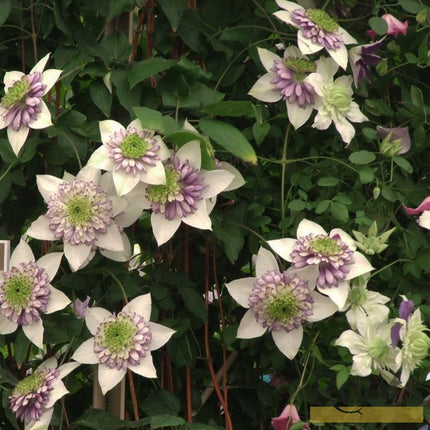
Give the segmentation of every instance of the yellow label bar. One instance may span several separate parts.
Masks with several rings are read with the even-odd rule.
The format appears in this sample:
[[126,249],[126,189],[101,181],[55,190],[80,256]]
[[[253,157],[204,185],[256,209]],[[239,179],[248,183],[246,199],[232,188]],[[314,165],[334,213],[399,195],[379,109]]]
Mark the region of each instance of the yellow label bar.
[[310,411],[310,421],[316,423],[423,423],[423,407],[405,407],[401,406],[397,407],[379,407],[355,406],[321,407],[311,406]]

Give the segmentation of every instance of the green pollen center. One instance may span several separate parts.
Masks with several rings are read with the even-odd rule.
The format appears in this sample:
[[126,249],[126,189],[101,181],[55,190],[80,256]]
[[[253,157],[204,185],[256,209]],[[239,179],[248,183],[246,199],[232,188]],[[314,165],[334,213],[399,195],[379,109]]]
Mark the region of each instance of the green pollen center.
[[297,299],[288,290],[279,292],[275,297],[272,297],[267,305],[266,310],[267,316],[272,320],[277,320],[281,322],[286,321],[295,316],[298,312],[298,308]]
[[33,284],[32,280],[28,277],[22,274],[16,274],[11,278],[7,280],[3,286],[6,301],[11,308],[15,310],[19,310],[27,307],[28,304],[31,300],[31,296],[33,288]]
[[414,360],[420,361],[427,357],[430,346],[430,338],[422,331],[416,331],[411,333],[410,338],[410,346]]
[[20,381],[18,383],[13,392],[14,395],[24,395],[35,392],[43,385],[45,378],[45,371],[37,370],[31,374]]
[[92,210],[91,202],[84,197],[79,196],[75,196],[67,202],[66,212],[68,219],[73,226],[81,226],[87,224],[90,220],[92,216]]
[[1,100],[1,104],[8,109],[17,104],[24,104],[28,93],[30,89],[30,86],[26,77],[27,76],[23,76],[20,80],[16,82],[10,87],[8,91]]
[[329,237],[325,237],[321,238],[317,238],[311,241],[310,246],[311,249],[316,252],[325,255],[338,255],[341,251],[341,249],[333,239]]
[[351,304],[356,305],[361,305],[366,302],[366,298],[367,296],[365,288],[357,287],[351,289],[348,295],[348,299]]
[[382,339],[377,338],[372,341],[369,347],[369,354],[373,359],[382,360],[387,356],[389,347],[386,342]]
[[284,65],[289,69],[294,72],[296,80],[300,81],[304,79],[307,74],[312,73],[316,71],[316,67],[314,62],[301,58],[286,58],[284,61]]
[[134,336],[136,332],[136,327],[132,320],[128,317],[124,317],[118,316],[117,320],[106,323],[104,331],[104,337],[102,344],[108,348],[111,353],[118,354],[125,350],[129,350],[133,347],[135,343]]
[[168,166],[165,170],[166,174],[166,185],[152,185],[147,188],[147,197],[149,201],[164,204],[168,201],[173,201],[175,197],[179,194],[181,190],[181,186],[178,182],[181,174],[172,167]]
[[335,108],[341,111],[349,111],[352,100],[351,96],[349,93],[347,88],[341,85],[337,84],[333,84],[330,88],[327,88],[326,95],[326,103],[330,106]]
[[325,11],[318,9],[307,9],[306,12],[306,16],[314,23],[319,27],[324,30],[328,32],[336,32],[339,27],[338,23],[329,15]]
[[124,157],[131,159],[137,159],[145,155],[149,148],[149,143],[145,139],[141,137],[136,133],[130,133],[125,136],[123,141],[120,145],[121,150]]

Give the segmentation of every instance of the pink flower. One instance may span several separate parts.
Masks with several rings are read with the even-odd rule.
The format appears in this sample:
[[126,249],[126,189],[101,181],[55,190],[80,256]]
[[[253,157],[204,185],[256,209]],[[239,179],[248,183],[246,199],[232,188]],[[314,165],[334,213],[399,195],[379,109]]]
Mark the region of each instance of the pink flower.
[[384,14],[382,17],[386,22],[388,26],[387,34],[390,35],[394,35],[396,38],[399,32],[403,34],[404,35],[406,35],[408,26],[408,20],[403,23],[390,14]]
[[[292,426],[294,424],[301,421],[299,415],[295,406],[290,404],[288,404],[283,410],[279,416],[275,418],[272,418],[271,424],[274,430],[289,430]],[[309,424],[305,423],[302,428],[304,430],[309,428]]]
[[430,196],[426,197],[423,201],[417,208],[413,209],[414,208],[409,208],[403,205],[404,208],[406,212],[410,215],[417,215],[421,213],[421,215],[418,220],[418,224],[422,227],[430,230]]

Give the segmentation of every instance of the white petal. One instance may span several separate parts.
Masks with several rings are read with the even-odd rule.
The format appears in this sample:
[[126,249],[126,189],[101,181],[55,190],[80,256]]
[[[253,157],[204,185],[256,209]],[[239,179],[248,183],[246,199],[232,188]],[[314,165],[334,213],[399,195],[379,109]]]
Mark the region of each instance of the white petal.
[[182,162],[189,161],[189,165],[199,170],[201,166],[201,155],[200,142],[196,140],[195,141],[191,141],[182,146],[177,152],[176,155]]
[[321,75],[323,77],[323,81],[330,81],[338,70],[339,66],[332,58],[324,57],[316,61],[316,73]]
[[34,262],[35,260],[34,255],[29,245],[22,239],[21,239],[18,245],[17,245],[10,258],[9,265],[9,267],[17,266],[19,263],[24,262],[30,262],[30,261]]
[[354,136],[355,134],[355,130],[353,126],[347,121],[345,117],[337,117],[339,118],[333,120],[335,124],[337,130],[341,136],[342,140],[346,143],[349,144]]
[[348,62],[348,55],[346,47],[342,44],[339,48],[334,50],[330,49],[326,49],[329,54],[333,59],[342,69],[346,70],[346,69]]
[[312,124],[312,128],[316,128],[320,130],[325,130],[331,125],[332,121],[332,119],[320,111],[319,110],[314,120],[314,123]]
[[303,35],[303,30],[299,29],[297,34],[297,38],[298,46],[303,55],[313,54],[314,53],[318,52],[323,49],[323,45],[315,43],[313,43],[311,39],[309,39]]
[[123,195],[128,193],[136,186],[139,181],[139,176],[134,176],[130,173],[131,174],[126,174],[125,170],[121,169],[117,170],[115,168],[112,172],[112,175],[115,186],[116,191],[119,196],[123,196]]
[[25,75],[23,72],[19,71],[10,71],[5,73],[4,80],[4,85],[5,85],[4,89],[7,95],[8,89],[13,86],[14,83],[18,81]]
[[286,105],[288,114],[288,118],[291,123],[295,129],[299,128],[308,120],[312,113],[313,109],[313,105],[308,105],[304,108],[298,106],[297,103],[289,103],[287,100]]
[[271,81],[273,79],[277,76],[275,72],[271,72],[265,74],[258,79],[252,87],[248,93],[250,95],[259,100],[264,102],[271,103],[281,100],[282,96],[279,90],[275,89]]
[[351,375],[360,376],[364,377],[370,375],[371,371],[371,357],[367,354],[359,354],[353,356],[353,365],[350,372]]
[[246,183],[243,177],[239,171],[231,164],[227,162],[223,161],[221,165],[220,169],[229,171],[234,177],[233,181],[224,189],[224,191],[228,191],[237,189],[244,185]]
[[217,195],[230,185],[234,178],[234,175],[228,171],[223,169],[218,169],[209,171],[205,170],[201,170],[199,174],[200,177],[203,178],[203,183],[208,186],[202,191],[202,196],[205,198],[211,198]]
[[101,171],[95,167],[86,165],[80,170],[76,176],[76,179],[95,182],[95,184],[99,184],[101,181]]
[[40,82],[47,86],[44,90],[43,95],[47,94],[48,92],[53,86],[57,81],[62,72],[62,70],[54,69],[51,69],[44,71],[41,76]]
[[47,254],[43,256],[37,261],[37,266],[45,268],[46,271],[49,277],[49,281],[52,281],[56,274],[60,265],[63,254],[62,252],[53,252]]
[[139,364],[137,365],[129,365],[128,367],[135,373],[141,376],[148,378],[156,378],[157,376],[156,370],[154,366],[152,356],[151,354],[147,354],[144,358],[141,358]]
[[279,270],[279,268],[276,259],[271,252],[264,248],[260,247],[257,257],[256,262],[256,277],[258,278],[260,277],[269,271],[275,270]]
[[47,53],[42,59],[37,62],[35,66],[31,69],[30,73],[37,72],[35,71],[42,73],[47,63],[50,56],[50,53]]
[[87,327],[91,334],[95,335],[97,332],[100,324],[112,315],[109,311],[103,308],[99,307],[88,307],[85,313],[85,320]]
[[110,141],[110,136],[113,136],[115,131],[120,131],[126,129],[121,124],[116,121],[112,120],[105,120],[99,122],[99,126],[101,137],[102,142],[105,144]]
[[1,104],[0,106],[0,129],[3,129],[8,126],[7,125],[4,116],[5,115],[7,114],[7,109],[5,109]]
[[262,336],[266,331],[267,329],[257,322],[254,313],[249,309],[244,315],[239,325],[237,333],[237,338],[249,339]]
[[44,200],[47,204],[49,202],[51,197],[58,192],[59,187],[64,181],[63,179],[50,175],[36,175],[38,189]]
[[257,47],[257,49],[260,60],[262,63],[267,72],[271,72],[271,69],[274,65],[275,60],[281,61],[281,58],[273,52],[263,48]]
[[338,34],[340,34],[345,45],[352,44],[356,44],[358,43],[356,39],[349,34],[346,30],[341,27],[339,27],[337,31]]
[[50,112],[47,106],[43,100],[42,100],[38,106],[41,111],[37,114],[36,119],[31,119],[29,122],[29,127],[35,129],[43,129],[48,127],[52,125],[51,116]]
[[283,11],[278,11],[272,14],[274,15],[279,19],[285,23],[288,24],[292,25],[297,28],[297,24],[291,20],[291,15],[289,12],[285,11],[281,10]]
[[158,155],[161,161],[168,159],[171,156],[172,152],[166,145],[160,136],[156,135],[153,137],[157,140],[157,144],[161,147],[160,148],[158,151]]
[[352,354],[358,354],[364,352],[365,350],[363,343],[363,339],[360,335],[356,333],[351,330],[347,330],[341,334],[339,338],[335,341],[335,345],[340,346],[347,347]]
[[349,291],[349,283],[342,281],[339,282],[337,287],[326,288],[322,289],[323,288],[318,287],[318,289],[321,293],[326,295],[337,305],[339,310],[343,308],[347,299]]
[[18,325],[17,323],[11,321],[7,318],[2,315],[0,315],[0,334],[4,334],[3,335],[12,333],[17,329]]
[[297,9],[303,10],[304,8],[298,4],[297,3],[285,0],[276,0],[277,5],[283,9],[287,10],[289,12],[293,11]]
[[337,228],[330,230],[329,236],[332,237],[336,234],[340,236],[341,240],[346,243],[351,250],[356,250],[356,246],[354,241],[352,237],[347,233],[341,229]]
[[114,387],[122,380],[126,373],[126,369],[121,369],[119,370],[115,368],[112,369],[104,365],[100,364],[98,367],[98,378],[102,393],[105,395],[108,391]]
[[255,277],[249,277],[247,278],[243,278],[235,280],[225,284],[229,293],[239,305],[245,308],[249,308],[248,300],[251,293],[254,285],[257,278]]
[[316,235],[323,235],[327,234],[325,230],[318,224],[312,221],[305,219],[303,219],[299,224],[297,230],[297,236],[298,238],[307,236],[308,235],[312,233]]
[[331,299],[318,293],[312,290],[310,293],[314,300],[313,307],[313,314],[306,319],[310,322],[314,322],[322,320],[334,314],[339,308],[333,303]]
[[319,270],[318,265],[311,265],[301,268],[296,268],[293,266],[288,269],[287,272],[290,276],[294,274],[304,281],[308,283],[308,288],[312,290],[315,288],[319,274]]
[[303,336],[303,329],[301,325],[300,327],[296,329],[289,332],[282,330],[276,331],[272,331],[272,336],[275,343],[281,352],[285,355],[291,360],[295,357],[299,349],[302,342]]
[[10,143],[14,153],[18,156],[19,153],[26,140],[29,133],[29,128],[22,125],[18,131],[13,130],[11,126],[8,126],[7,130],[7,134],[9,142]]
[[23,330],[24,333],[29,340],[38,347],[38,348],[43,349],[43,336],[44,330],[42,322],[43,321],[39,318],[40,319],[31,324],[22,326]]
[[430,229],[430,212],[429,210],[425,210],[419,218],[418,220],[418,224],[422,227],[428,229]]
[[89,262],[87,260],[90,255],[91,249],[91,245],[86,245],[82,243],[78,245],[73,245],[68,242],[64,242],[64,252],[65,256],[69,263],[70,268],[74,271],[78,270]]
[[52,241],[56,240],[54,232],[49,229],[49,223],[48,219],[45,215],[41,215],[37,220],[33,221],[26,233],[29,236],[41,240],[45,240]]
[[80,366],[80,363],[76,362],[68,362],[70,363],[66,363],[60,366],[58,369],[60,373],[60,378],[62,379],[72,372],[75,369]]
[[112,224],[107,227],[107,232],[104,234],[99,234],[95,243],[98,247],[109,250],[114,251],[120,251],[118,252],[124,251],[124,245],[122,240],[120,231],[118,225]]
[[186,224],[199,229],[208,230],[212,230],[212,223],[207,210],[206,200],[201,200],[196,203],[197,210],[192,214],[186,216],[181,220]]
[[49,301],[47,305],[47,308],[46,313],[49,314],[65,308],[71,301],[64,293],[57,289],[51,286],[47,287],[50,289],[51,293]]
[[47,408],[52,408],[57,400],[58,400],[69,392],[66,388],[64,384],[61,379],[57,379],[53,384],[52,386],[53,390],[50,392],[48,400],[46,404],[46,405],[43,406]]
[[296,244],[297,240],[296,239],[286,238],[282,238],[284,239],[270,240],[269,239],[268,243],[274,252],[278,254],[282,258],[288,262],[292,262],[291,253]]
[[373,270],[374,270],[374,268],[369,262],[364,255],[358,252],[354,252],[353,256],[352,257],[354,260],[354,264],[349,266],[350,270],[351,271],[347,274],[346,279],[349,280],[362,275],[368,273]]
[[152,322],[149,322],[149,325],[152,336],[151,342],[149,346],[151,351],[156,350],[162,347],[171,337],[176,331],[163,325]]
[[109,157],[109,151],[108,146],[102,145],[91,155],[87,163],[87,165],[95,167],[102,170],[111,171],[115,167],[115,163],[112,158]]
[[119,236],[121,236],[121,240],[123,245],[123,250],[119,251],[115,251],[104,249],[100,249],[100,253],[106,257],[114,261],[123,262],[127,261],[131,258],[132,252],[131,245],[127,235],[123,233]]
[[323,93],[322,88],[324,84],[324,80],[323,76],[319,73],[311,73],[303,80],[306,82],[310,84],[315,90],[318,96],[323,96]]
[[161,161],[157,161],[154,166],[148,166],[146,172],[141,172],[140,176],[140,180],[148,184],[158,185],[166,183],[166,177],[164,165]]
[[94,351],[94,337],[92,337],[85,341],[78,347],[74,353],[71,358],[79,363],[86,364],[95,364],[99,362],[96,354]]
[[151,297],[150,293],[142,295],[135,298],[128,303],[124,306],[123,310],[130,310],[138,314],[143,316],[145,321],[149,321],[151,314]]
[[179,227],[181,223],[181,218],[175,218],[172,220],[167,220],[163,214],[159,213],[151,213],[151,223],[154,235],[156,239],[158,246],[160,246],[166,242],[172,237]]
[[357,103],[353,102],[352,102],[350,106],[350,110],[349,111],[346,115],[349,120],[353,122],[360,123],[368,120],[368,118],[361,112]]
[[49,427],[50,421],[51,421],[54,410],[54,408],[48,408],[50,409],[46,409],[38,420],[33,420],[27,423],[25,427],[25,430],[47,430]]

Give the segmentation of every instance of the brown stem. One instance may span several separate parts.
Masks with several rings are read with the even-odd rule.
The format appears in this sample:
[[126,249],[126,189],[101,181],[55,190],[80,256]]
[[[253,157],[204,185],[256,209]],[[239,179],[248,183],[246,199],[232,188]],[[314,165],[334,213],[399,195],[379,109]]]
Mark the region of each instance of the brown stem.
[[[26,72],[25,61],[25,40],[24,33],[25,32],[21,31],[21,38],[20,36],[21,42],[21,48],[22,66],[22,72],[24,73]],[[20,5],[22,10],[24,8],[23,4],[23,0],[20,0]]]
[[65,405],[65,401],[64,397],[62,398],[61,399],[61,403],[63,415],[66,423],[67,430],[71,430],[71,426],[70,421],[68,417],[67,411]]
[[191,371],[190,366],[186,366],[186,395],[187,415],[187,422],[191,423],[193,421],[192,406],[191,382]]
[[35,23],[34,12],[34,1],[32,0],[30,2],[30,15],[31,19],[32,37],[33,48],[35,64],[36,63],[38,62],[37,41],[37,35]]
[[[147,8],[146,21],[147,29],[146,33],[147,57],[148,59],[153,57],[153,39],[152,35],[154,31],[154,19],[155,21],[154,9],[156,1],[154,0],[147,0]],[[156,80],[154,75],[150,77],[151,86],[154,88],[156,87]]]
[[135,59],[137,51],[137,46],[139,37],[141,33],[141,30],[143,26],[145,19],[146,13],[145,15],[145,11],[142,7],[141,15],[140,16],[133,35],[132,46],[132,53],[130,57],[130,61],[133,62]]
[[127,373],[129,384],[132,401],[133,407],[134,416],[135,420],[139,420],[138,402],[137,399],[134,383],[134,381],[132,373],[130,369],[127,369]]

